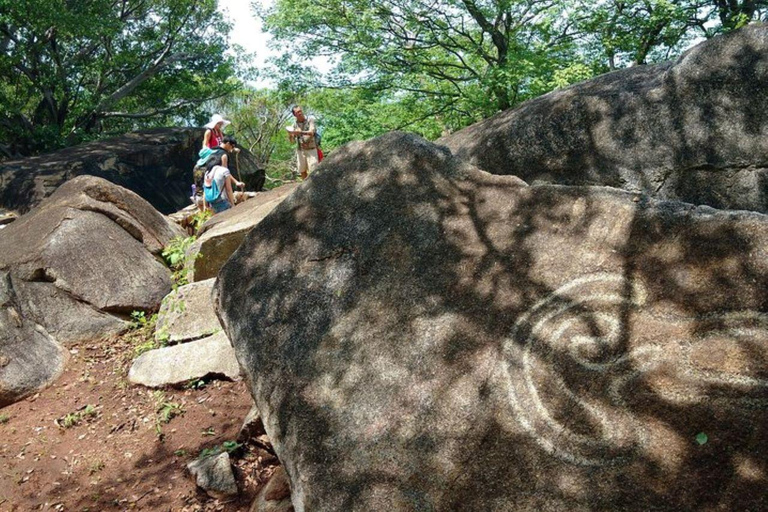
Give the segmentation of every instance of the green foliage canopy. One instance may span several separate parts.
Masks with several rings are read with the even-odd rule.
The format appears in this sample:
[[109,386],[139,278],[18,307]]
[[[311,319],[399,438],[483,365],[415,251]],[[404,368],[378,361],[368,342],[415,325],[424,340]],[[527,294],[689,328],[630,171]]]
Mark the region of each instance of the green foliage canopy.
[[24,155],[73,144],[105,132],[120,132],[189,115],[205,100],[223,94],[236,87],[234,62],[224,54],[229,25],[216,11],[215,0],[0,0],[0,152],[0,156]]
[[[356,88],[375,98],[376,110],[400,117],[401,126],[424,134],[456,129],[547,92],[619,67],[644,64],[671,58],[695,40],[739,27],[749,21],[764,18],[768,0],[382,0],[374,3],[366,0],[277,0],[271,9],[255,8],[286,54],[280,59],[281,85],[306,96],[308,88]],[[322,82],[310,72],[309,59],[322,55],[335,57],[337,66]],[[352,119],[356,114],[341,104],[341,118]],[[340,97],[333,92],[326,100]],[[334,124],[326,117],[326,125]]]

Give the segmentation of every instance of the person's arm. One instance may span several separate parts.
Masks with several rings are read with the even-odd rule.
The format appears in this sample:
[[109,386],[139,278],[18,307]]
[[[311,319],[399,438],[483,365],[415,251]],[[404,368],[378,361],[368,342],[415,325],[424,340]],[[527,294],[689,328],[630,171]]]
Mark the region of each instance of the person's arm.
[[232,186],[235,187],[241,188],[245,186],[245,183],[237,180],[230,174],[228,177],[228,180],[231,180]]
[[226,152],[222,155],[221,160],[221,165],[226,168],[228,168],[228,156]]
[[206,129],[204,136],[202,147],[202,149],[207,148],[210,140],[211,134],[212,133],[211,129]]
[[227,176],[229,177],[225,180],[225,189],[230,203],[233,207],[236,204],[232,187],[232,181],[235,179],[230,180],[231,176]]

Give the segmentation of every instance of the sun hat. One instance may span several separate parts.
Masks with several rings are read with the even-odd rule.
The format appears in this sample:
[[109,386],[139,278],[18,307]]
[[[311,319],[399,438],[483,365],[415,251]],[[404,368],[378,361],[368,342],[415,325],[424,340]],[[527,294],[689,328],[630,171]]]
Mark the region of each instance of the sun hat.
[[209,122],[205,125],[205,128],[212,129],[219,123],[223,123],[224,127],[225,126],[231,123],[229,120],[224,119],[221,115],[217,114],[213,114]]

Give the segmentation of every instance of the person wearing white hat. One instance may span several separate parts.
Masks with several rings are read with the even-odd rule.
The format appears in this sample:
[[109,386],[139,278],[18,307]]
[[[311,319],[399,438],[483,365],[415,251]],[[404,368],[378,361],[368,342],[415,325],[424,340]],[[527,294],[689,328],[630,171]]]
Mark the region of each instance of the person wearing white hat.
[[221,145],[224,136],[222,130],[224,126],[225,126],[231,123],[218,114],[214,114],[205,126],[206,130],[204,136],[202,149],[208,148],[212,149]]

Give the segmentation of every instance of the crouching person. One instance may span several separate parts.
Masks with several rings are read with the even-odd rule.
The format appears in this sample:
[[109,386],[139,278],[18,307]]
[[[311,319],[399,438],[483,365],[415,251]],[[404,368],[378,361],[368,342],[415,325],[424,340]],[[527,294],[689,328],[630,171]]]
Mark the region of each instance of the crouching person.
[[213,155],[206,163],[206,171],[204,176],[203,185],[204,192],[203,194],[204,208],[211,207],[215,214],[224,211],[232,207],[235,203],[235,199],[232,186],[243,187],[244,183],[238,181],[233,177],[228,169],[222,165],[222,160],[220,155]]

